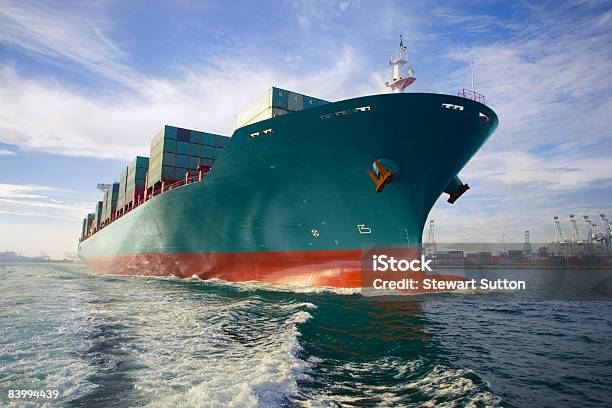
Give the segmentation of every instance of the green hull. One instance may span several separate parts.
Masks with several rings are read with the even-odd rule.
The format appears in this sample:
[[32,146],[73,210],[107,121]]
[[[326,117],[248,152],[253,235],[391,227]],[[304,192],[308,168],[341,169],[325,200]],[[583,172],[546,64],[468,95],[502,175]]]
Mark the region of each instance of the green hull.
[[[408,93],[377,95],[342,101],[256,123],[237,130],[210,172],[202,181],[174,189],[149,200],[79,244],[79,254],[84,260],[107,259],[133,254],[232,253],[341,250],[365,250],[375,247],[420,247],[423,227],[432,206],[448,185],[497,127],[498,118],[491,109],[475,101],[449,95]],[[396,173],[391,181],[378,194],[368,172],[376,159]]]

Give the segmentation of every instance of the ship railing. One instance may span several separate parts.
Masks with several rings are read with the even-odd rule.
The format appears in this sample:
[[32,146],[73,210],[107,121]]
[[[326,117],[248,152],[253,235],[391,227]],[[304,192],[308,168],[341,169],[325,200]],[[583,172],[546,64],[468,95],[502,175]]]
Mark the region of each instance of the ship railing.
[[128,207],[124,212],[117,216],[116,216],[109,221],[102,224],[90,234],[85,235],[82,240],[85,240],[110,224],[114,221],[128,213],[140,205],[156,196],[160,195],[175,188],[201,181],[207,172],[200,172],[195,175],[191,173],[183,179],[170,183],[162,183],[161,187],[153,190],[150,194],[146,195],[142,200],[140,197],[134,202],[133,207]]
[[167,184],[164,184],[163,189],[164,190],[160,189],[161,190],[159,194],[178,187],[193,183],[199,181],[199,176],[190,176],[185,178],[166,185]]
[[161,187],[155,189],[149,194],[147,196],[142,202],[143,203],[149,200],[154,197],[164,193],[175,188],[194,183],[202,180],[204,176],[199,174],[195,175],[191,174],[187,177],[170,183],[162,183]]
[[472,90],[466,88],[462,88],[458,93],[458,96],[461,97],[479,102],[479,103],[486,104],[484,95],[481,94]]

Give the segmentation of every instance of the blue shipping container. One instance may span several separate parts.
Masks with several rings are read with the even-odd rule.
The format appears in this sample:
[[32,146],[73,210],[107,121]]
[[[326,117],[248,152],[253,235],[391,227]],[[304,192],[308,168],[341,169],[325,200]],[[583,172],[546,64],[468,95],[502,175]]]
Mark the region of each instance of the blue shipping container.
[[165,127],[164,136],[165,139],[171,139],[176,140],[177,136],[177,128],[175,127],[166,125]]
[[177,140],[180,141],[187,142],[191,142],[191,131],[188,129],[181,128],[177,128]]
[[180,154],[184,154],[186,155],[190,153],[190,150],[189,143],[183,141],[179,141],[177,145],[177,152]]
[[188,167],[188,159],[186,155],[178,155],[176,156],[175,165],[176,167],[180,167],[184,168]]

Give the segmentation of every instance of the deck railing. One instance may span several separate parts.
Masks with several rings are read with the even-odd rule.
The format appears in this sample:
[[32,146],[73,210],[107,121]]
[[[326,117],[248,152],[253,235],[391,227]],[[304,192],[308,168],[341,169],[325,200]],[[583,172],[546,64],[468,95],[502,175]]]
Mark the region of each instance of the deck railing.
[[484,95],[481,94],[472,90],[464,88],[463,88],[458,92],[458,96],[476,101],[483,104],[486,104]]
[[184,178],[171,183],[162,182],[160,187],[152,190],[151,194],[147,194],[143,197],[140,196],[136,197],[132,206],[124,208],[123,212],[117,213],[111,217],[110,222],[102,223],[99,228],[95,228],[92,233],[82,237],[81,242],[103,229],[114,221],[122,217],[134,209],[153,198],[166,192],[176,188],[197,182],[202,181],[209,170],[204,171],[202,170],[196,174],[190,173],[186,174]]

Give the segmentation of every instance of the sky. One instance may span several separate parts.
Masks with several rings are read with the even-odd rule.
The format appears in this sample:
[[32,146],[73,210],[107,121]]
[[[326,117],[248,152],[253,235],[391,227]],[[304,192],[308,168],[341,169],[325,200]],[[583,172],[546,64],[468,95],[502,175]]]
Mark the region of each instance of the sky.
[[459,88],[470,86],[470,60],[475,62],[475,89],[484,95],[501,120],[497,131],[459,175],[472,188],[454,205],[446,204],[446,194],[439,199],[429,216],[436,223],[436,241],[483,242],[522,241],[525,230],[530,230],[532,242],[549,242],[554,238],[553,216],[558,215],[567,234],[569,213],[598,219],[600,213],[612,214],[612,2],[592,0],[554,1],[296,1],[60,1],[33,2],[0,0],[0,248],[35,256],[43,252],[56,258],[75,251],[83,215],[92,211],[99,194],[95,183],[113,181],[133,155],[148,155],[150,138],[165,124],[231,135],[233,114],[272,85],[333,101],[385,92],[384,82],[391,72],[386,60],[396,51],[401,33],[418,80],[406,91],[455,94]]

